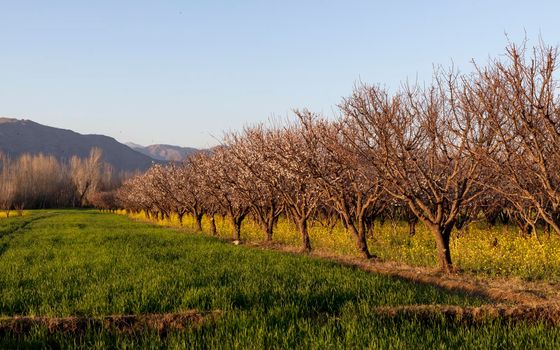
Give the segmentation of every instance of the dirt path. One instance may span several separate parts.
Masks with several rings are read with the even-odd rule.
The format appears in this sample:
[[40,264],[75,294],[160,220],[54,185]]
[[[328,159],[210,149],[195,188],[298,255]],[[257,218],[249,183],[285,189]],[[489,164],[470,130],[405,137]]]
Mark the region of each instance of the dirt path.
[[[367,261],[363,259],[320,252],[314,252],[309,255],[315,258],[333,261],[367,271],[401,278],[416,283],[433,285],[446,290],[459,291],[484,297],[496,303],[516,304],[520,306],[537,308],[543,307],[560,309],[560,285],[541,281],[535,282],[524,281],[519,278],[493,278],[485,276],[462,273],[443,274],[435,268],[417,267],[395,262],[385,262],[377,260]],[[302,254],[297,248],[269,242],[247,242],[245,245],[262,249],[272,250],[296,254]]]
[[195,310],[190,310],[179,313],[155,314],[129,315],[115,315],[99,317],[37,317],[19,316],[0,318],[0,335],[9,333],[21,335],[30,333],[36,327],[46,327],[49,333],[60,332],[70,334],[81,334],[88,330],[101,330],[119,333],[120,334],[140,334],[147,331],[157,331],[160,335],[164,335],[171,331],[183,330],[189,327],[200,325],[206,322],[211,322],[221,315],[221,311],[205,312],[199,312]]
[[508,323],[516,323],[520,322],[533,323],[543,323],[550,326],[556,326],[560,325],[560,309],[543,306],[522,306],[500,305],[486,305],[478,307],[464,307],[449,305],[411,305],[409,306],[385,307],[376,308],[374,312],[380,316],[392,318],[397,317],[413,317],[417,319],[429,321],[434,319],[434,315],[439,315],[452,322],[474,325],[490,321],[498,320]]
[[[48,334],[61,333],[76,336],[92,330],[128,335],[137,335],[150,331],[156,331],[161,336],[166,336],[169,332],[182,331],[191,327],[196,327],[209,322],[213,322],[222,315],[222,311],[204,312],[199,312],[195,310],[178,313],[131,315],[114,315],[102,317],[9,317],[0,319],[0,335],[10,334],[18,336],[29,334],[37,327],[45,327]],[[534,323],[543,323],[550,326],[560,326],[560,309],[541,306],[486,305],[478,307],[463,307],[451,305],[409,305],[389,307],[385,306],[375,308],[371,311],[381,317],[394,318],[405,317],[428,322],[434,320],[434,316],[442,317],[450,322],[468,325],[475,325],[490,321],[498,320],[509,323],[525,322]]]

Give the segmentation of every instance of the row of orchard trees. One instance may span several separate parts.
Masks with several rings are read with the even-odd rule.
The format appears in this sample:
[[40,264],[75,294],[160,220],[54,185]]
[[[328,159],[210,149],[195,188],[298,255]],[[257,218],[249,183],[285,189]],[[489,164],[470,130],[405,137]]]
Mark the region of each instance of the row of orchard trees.
[[101,149],[93,148],[87,158],[73,157],[66,163],[59,161],[55,156],[39,154],[35,155],[24,154],[14,159],[0,153],[0,210],[5,210],[9,216],[9,211],[36,208],[71,207],[90,205],[96,203],[96,199],[100,192],[110,190],[116,186],[114,177],[110,166],[102,160],[102,153]]
[[556,74],[558,59],[557,49],[543,44],[530,50],[513,44],[507,48],[505,59],[491,61],[484,67],[476,65],[473,73],[467,74],[438,70],[431,86],[405,85],[394,93],[380,86],[361,85],[339,104],[340,117],[334,121],[305,110],[296,111],[297,122],[247,128],[241,132],[226,135],[222,145],[209,152],[196,154],[180,165],[156,166],[143,175],[130,180],[119,191],[120,204],[129,210],[141,210],[161,216],[193,214],[200,230],[204,213],[212,220],[216,213],[228,215],[235,228],[235,239],[239,239],[243,220],[249,215],[260,223],[268,239],[272,239],[274,224],[284,212],[300,229],[303,250],[312,249],[307,227],[312,217],[338,218],[354,238],[359,252],[366,258],[371,257],[366,238],[376,218],[389,214],[409,221],[412,227],[418,219],[433,232],[437,247],[440,267],[447,272],[453,267],[449,247],[452,230],[484,215],[491,224],[505,215],[516,222],[527,232],[534,230],[539,221],[560,235],[560,116]]

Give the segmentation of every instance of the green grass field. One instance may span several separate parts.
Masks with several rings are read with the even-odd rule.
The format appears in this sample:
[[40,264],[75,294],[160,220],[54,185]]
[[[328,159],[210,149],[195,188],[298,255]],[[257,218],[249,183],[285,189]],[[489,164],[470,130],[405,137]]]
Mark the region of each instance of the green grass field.
[[[455,266],[466,272],[488,276],[511,277],[519,277],[525,280],[539,280],[560,283],[560,237],[539,227],[537,235],[525,236],[519,235],[519,229],[513,225],[499,225],[491,227],[482,222],[475,222],[464,232],[455,230],[451,242],[451,252]],[[385,261],[398,261],[414,266],[437,267],[437,251],[432,233],[421,223],[417,224],[416,236],[410,237],[406,223],[388,220],[383,223],[377,221],[372,236],[367,239],[370,251]],[[314,221],[309,228],[312,246],[315,251],[322,251],[347,256],[359,256],[352,236],[339,223],[331,230]],[[285,218],[281,218],[275,228],[274,241],[290,246],[299,247],[301,238],[295,225]],[[263,241],[265,237],[264,230],[248,217],[242,225],[242,238],[249,241]],[[180,227],[179,221],[172,215],[171,219],[161,220],[148,219],[144,213],[127,214],[123,210],[119,213],[141,220],[151,222],[168,227]],[[230,220],[217,217],[218,237],[231,238],[234,232]],[[182,226],[190,230],[195,227],[194,218],[186,216]],[[204,233],[210,234],[209,220],[204,216],[203,223]]]
[[122,216],[89,211],[34,211],[25,216],[0,219],[0,317],[27,316],[80,316],[101,317],[107,315],[169,313],[191,310],[221,312],[215,320],[163,335],[155,331],[138,334],[125,334],[87,329],[78,336],[52,331],[38,325],[30,332],[19,334],[8,332],[0,334],[0,348],[248,348],[252,349],[269,348],[396,348],[560,348],[560,330],[540,324],[508,323],[498,320],[474,325],[450,321],[436,315],[429,320],[406,317],[381,317],[372,312],[376,307],[424,304],[479,305],[488,302],[478,297],[454,293],[385,276],[373,274],[327,261],[233,245],[218,239],[134,221]]

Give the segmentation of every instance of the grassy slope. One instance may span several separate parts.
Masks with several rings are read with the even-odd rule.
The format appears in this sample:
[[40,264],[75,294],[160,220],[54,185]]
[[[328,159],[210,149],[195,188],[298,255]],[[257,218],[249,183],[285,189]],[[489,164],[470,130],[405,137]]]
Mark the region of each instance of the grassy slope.
[[340,266],[334,263],[235,246],[213,239],[131,221],[124,217],[88,211],[60,211],[56,212],[36,212],[28,216],[0,220],[0,314],[5,316],[22,315],[47,315],[51,316],[173,312],[189,309],[225,311],[217,324],[194,328],[186,332],[169,334],[164,343],[156,334],[144,334],[141,338],[89,332],[81,339],[72,339],[60,334],[48,337],[43,328],[23,338],[4,337],[0,346],[41,346],[48,342],[55,346],[72,347],[142,346],[197,347],[320,347],[422,347],[472,345],[483,347],[554,346],[560,344],[560,331],[539,325],[507,325],[494,322],[478,327],[455,324],[436,318],[429,325],[413,319],[381,319],[370,312],[376,305],[441,304],[479,305],[483,300]]

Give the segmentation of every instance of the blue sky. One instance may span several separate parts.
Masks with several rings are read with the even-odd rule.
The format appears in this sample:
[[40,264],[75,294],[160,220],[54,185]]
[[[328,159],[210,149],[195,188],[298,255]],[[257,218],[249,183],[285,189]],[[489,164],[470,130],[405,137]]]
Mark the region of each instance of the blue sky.
[[212,146],[225,130],[233,130],[274,117],[291,117],[291,108],[304,108],[330,114],[343,96],[348,96],[357,80],[395,87],[405,79],[425,81],[430,79],[433,64],[456,65],[463,72],[471,71],[471,59],[481,62],[501,54],[507,42],[505,32],[513,42],[521,40],[526,35],[534,43],[540,35],[549,44],[556,45],[560,42],[559,1],[331,1],[101,1],[52,1],[0,0],[0,116],[31,119],[44,124],[75,130],[82,133],[99,133],[142,144],[165,143],[201,147]]

